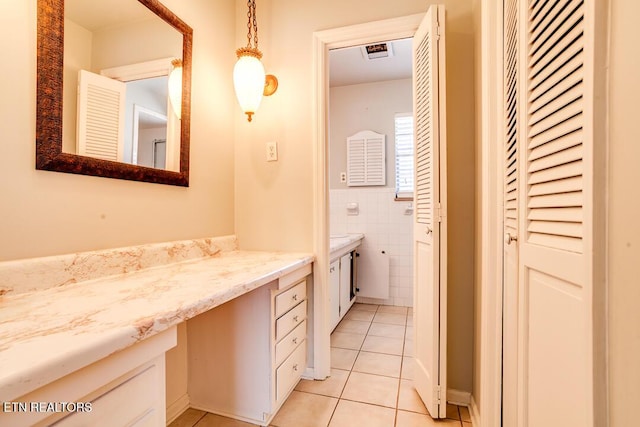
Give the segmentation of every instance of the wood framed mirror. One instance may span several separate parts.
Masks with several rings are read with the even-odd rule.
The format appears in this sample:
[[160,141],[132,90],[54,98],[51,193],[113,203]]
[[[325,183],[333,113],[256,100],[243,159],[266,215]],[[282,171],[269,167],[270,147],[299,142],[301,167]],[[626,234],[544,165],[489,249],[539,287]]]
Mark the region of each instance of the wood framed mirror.
[[[180,64],[176,60],[181,60],[182,70],[181,103],[175,113],[165,111],[165,115],[176,114],[173,132],[176,138],[174,170],[159,168],[155,163],[148,166],[136,164],[136,154],[128,152],[128,161],[119,154],[118,160],[108,160],[92,154],[80,154],[73,148],[63,147],[63,133],[69,133],[78,141],[80,119],[75,123],[62,123],[70,116],[63,109],[63,99],[71,105],[75,97],[65,96],[65,21],[71,24],[65,16],[65,0],[38,0],[37,37],[36,169],[44,170],[182,186],[189,186],[189,155],[192,31],[190,27],[157,0],[118,0],[143,6],[155,16],[162,25],[177,31],[182,40],[181,58],[174,58],[174,64]],[[147,42],[146,46],[153,46],[154,41],[161,40],[153,35],[141,37],[141,42]],[[102,67],[104,76],[114,72],[114,68]],[[111,9],[118,9],[116,5],[110,2]],[[151,149],[158,150],[156,142]],[[75,89],[72,84],[67,84],[68,88]],[[145,52],[152,49],[142,48]]]

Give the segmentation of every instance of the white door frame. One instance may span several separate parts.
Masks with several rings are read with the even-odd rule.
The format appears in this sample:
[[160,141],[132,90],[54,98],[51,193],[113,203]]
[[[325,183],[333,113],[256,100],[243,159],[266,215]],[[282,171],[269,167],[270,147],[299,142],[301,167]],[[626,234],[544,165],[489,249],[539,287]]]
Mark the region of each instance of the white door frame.
[[479,344],[476,348],[476,357],[480,357],[479,388],[481,401],[479,408],[472,395],[471,409],[474,425],[485,426],[499,426],[501,422],[502,344],[502,262],[503,210],[502,191],[502,95],[502,0],[489,0],[482,2],[480,14],[480,38],[477,65],[480,71],[479,86],[476,87],[478,130],[480,141],[479,167],[480,173],[479,189],[480,235],[478,252],[479,262],[479,271],[477,275],[480,305],[480,330]]
[[316,379],[326,378],[330,372],[330,321],[328,301],[329,279],[329,225],[328,200],[329,196],[328,173],[328,127],[329,71],[329,50],[333,49],[359,45],[384,40],[391,40],[412,37],[425,14],[422,13],[408,16],[315,32],[313,36],[313,77],[314,87],[312,100],[313,146],[314,164],[313,177],[313,218],[314,232],[313,245],[316,261],[314,272],[314,375]]

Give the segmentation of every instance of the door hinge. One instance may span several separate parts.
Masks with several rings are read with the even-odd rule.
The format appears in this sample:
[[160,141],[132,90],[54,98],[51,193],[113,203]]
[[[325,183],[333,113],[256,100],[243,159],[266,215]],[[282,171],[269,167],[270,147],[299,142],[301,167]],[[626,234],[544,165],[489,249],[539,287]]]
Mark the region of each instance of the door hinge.
[[439,384],[437,387],[437,404],[440,405],[442,400],[441,397],[441,387]]
[[440,202],[437,202],[435,207],[435,211],[437,222],[441,223],[442,221],[442,210]]
[[435,26],[435,39],[438,40],[439,40],[441,35],[440,28],[441,28],[439,24]]

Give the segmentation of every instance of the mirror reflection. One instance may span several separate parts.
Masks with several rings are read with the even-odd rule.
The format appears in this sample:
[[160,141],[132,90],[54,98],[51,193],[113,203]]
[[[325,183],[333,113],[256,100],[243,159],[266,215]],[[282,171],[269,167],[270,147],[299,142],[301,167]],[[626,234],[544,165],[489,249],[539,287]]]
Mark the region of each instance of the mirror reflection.
[[180,105],[175,105],[170,99],[179,104],[182,81],[176,78],[178,85],[170,90],[179,92],[170,96],[169,75],[180,68],[183,46],[182,34],[139,2],[130,0],[66,0],[64,22],[64,62],[62,152],[172,171],[180,171]]

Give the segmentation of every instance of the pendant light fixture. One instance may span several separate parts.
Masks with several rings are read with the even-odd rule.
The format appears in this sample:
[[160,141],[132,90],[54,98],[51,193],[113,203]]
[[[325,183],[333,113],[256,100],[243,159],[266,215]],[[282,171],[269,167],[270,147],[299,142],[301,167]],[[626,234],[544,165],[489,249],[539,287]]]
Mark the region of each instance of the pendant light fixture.
[[233,75],[235,92],[239,103],[249,122],[251,122],[253,114],[257,111],[263,96],[269,96],[276,92],[278,81],[276,77],[272,75],[265,75],[264,67],[261,62],[262,54],[258,47],[258,31],[256,17],[256,7],[255,0],[247,0],[248,12],[247,14],[248,20],[247,46],[236,50],[238,60],[235,65]]

